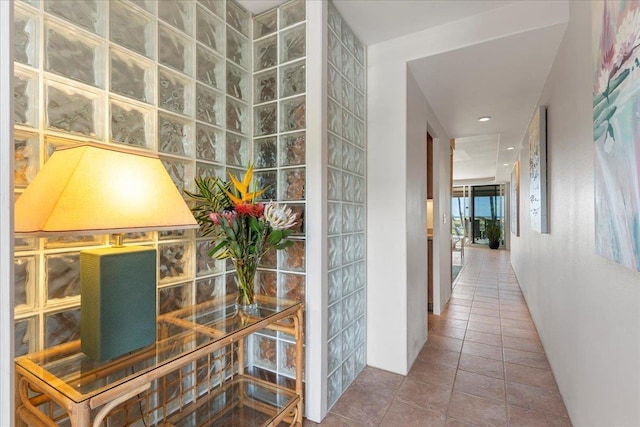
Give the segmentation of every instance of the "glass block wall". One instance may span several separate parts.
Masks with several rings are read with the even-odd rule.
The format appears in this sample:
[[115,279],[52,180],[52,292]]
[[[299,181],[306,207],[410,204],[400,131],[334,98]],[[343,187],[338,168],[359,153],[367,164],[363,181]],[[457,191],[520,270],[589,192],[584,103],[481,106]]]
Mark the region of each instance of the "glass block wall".
[[366,287],[365,243],[366,220],[365,199],[366,195],[365,78],[365,49],[330,1],[328,8],[327,120],[328,126],[327,150],[328,158],[327,172],[328,260],[328,378],[327,402],[330,409],[366,364],[366,326],[365,315]]
[[[232,1],[214,0],[137,0],[123,1],[81,0],[30,0],[15,2],[15,182],[17,198],[57,147],[81,141],[124,145],[158,154],[179,189],[192,188],[194,177],[207,174],[225,176],[228,170],[240,174],[251,158],[251,20],[249,14]],[[57,239],[17,239],[15,247],[15,354],[20,355],[79,338],[79,250],[108,244],[109,236],[97,236]],[[162,313],[224,294],[228,286],[236,288],[230,265],[210,259],[207,255],[209,243],[191,231],[178,230],[173,232],[129,234],[124,243],[152,244],[158,248],[158,311]],[[293,265],[294,250],[281,263]]]
[[[300,219],[294,234],[294,245],[283,251],[274,252],[263,258],[258,273],[259,293],[305,302],[306,266],[305,210],[306,158],[306,10],[304,0],[293,0],[255,17],[253,21],[253,159],[256,169],[255,175],[260,187],[269,189],[262,196],[264,200],[278,200],[294,210]],[[295,372],[295,355],[293,337],[280,333],[262,331],[254,336],[253,351],[255,366],[286,376],[293,376]]]

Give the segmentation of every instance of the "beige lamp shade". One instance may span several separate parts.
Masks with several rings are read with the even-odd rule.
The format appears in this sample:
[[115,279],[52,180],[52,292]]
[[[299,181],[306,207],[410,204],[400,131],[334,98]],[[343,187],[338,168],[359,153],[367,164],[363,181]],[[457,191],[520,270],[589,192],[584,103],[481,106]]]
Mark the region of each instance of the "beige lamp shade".
[[116,233],[187,228],[197,228],[197,223],[181,195],[157,156],[124,149],[88,144],[83,144],[57,149],[15,204],[15,233],[19,235],[28,234],[47,235]]

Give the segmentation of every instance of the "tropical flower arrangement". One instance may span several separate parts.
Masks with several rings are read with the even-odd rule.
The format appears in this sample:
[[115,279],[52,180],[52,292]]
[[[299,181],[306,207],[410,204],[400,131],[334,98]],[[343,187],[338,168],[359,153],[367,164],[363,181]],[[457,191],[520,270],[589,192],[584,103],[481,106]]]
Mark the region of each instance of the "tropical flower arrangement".
[[196,192],[185,191],[196,203],[192,211],[200,226],[202,234],[212,238],[212,248],[208,255],[220,260],[230,258],[235,266],[237,273],[238,294],[237,303],[240,307],[252,306],[254,302],[254,279],[257,266],[262,256],[269,251],[285,249],[294,243],[288,239],[292,232],[291,228],[297,223],[296,215],[287,206],[272,202],[263,203],[255,201],[266,189],[256,190],[252,180],[253,168],[251,164],[241,181],[230,173],[231,182],[224,181],[217,177],[196,178],[195,183],[197,188]]

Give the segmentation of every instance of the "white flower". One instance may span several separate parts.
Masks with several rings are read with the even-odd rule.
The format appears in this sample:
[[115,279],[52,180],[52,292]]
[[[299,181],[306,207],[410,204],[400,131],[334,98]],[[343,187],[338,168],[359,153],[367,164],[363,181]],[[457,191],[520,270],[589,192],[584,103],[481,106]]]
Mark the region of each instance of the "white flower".
[[281,206],[277,203],[269,202],[264,209],[264,217],[274,230],[275,229],[284,230],[293,227],[296,223],[296,214],[293,213],[292,210],[285,205]]
[[624,63],[630,56],[633,50],[640,42],[640,9],[632,9],[627,12],[618,28],[616,36],[614,63],[616,67],[622,68]]

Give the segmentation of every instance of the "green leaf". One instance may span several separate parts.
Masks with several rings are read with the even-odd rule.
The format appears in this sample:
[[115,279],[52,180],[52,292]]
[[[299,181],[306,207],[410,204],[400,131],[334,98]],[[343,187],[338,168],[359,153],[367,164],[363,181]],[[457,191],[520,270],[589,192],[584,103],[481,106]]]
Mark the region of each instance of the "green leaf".
[[277,250],[281,250],[291,246],[294,244],[293,241],[289,240],[286,240],[281,243],[274,246]]
[[269,244],[275,245],[279,243],[282,239],[283,238],[283,234],[282,230],[273,230],[269,235],[269,236],[267,240]]
[[609,84],[608,92],[611,93],[623,82],[630,73],[630,69],[626,69],[622,72],[612,81]]
[[611,124],[609,124],[607,130],[609,136],[613,139],[615,139],[614,134],[613,128]]
[[261,232],[260,227],[260,225],[258,221],[255,217],[251,216],[250,216],[248,220],[250,228],[257,233],[259,233]]
[[594,127],[594,141],[595,141],[599,140],[606,130],[606,127],[602,121],[601,124],[597,126]]

